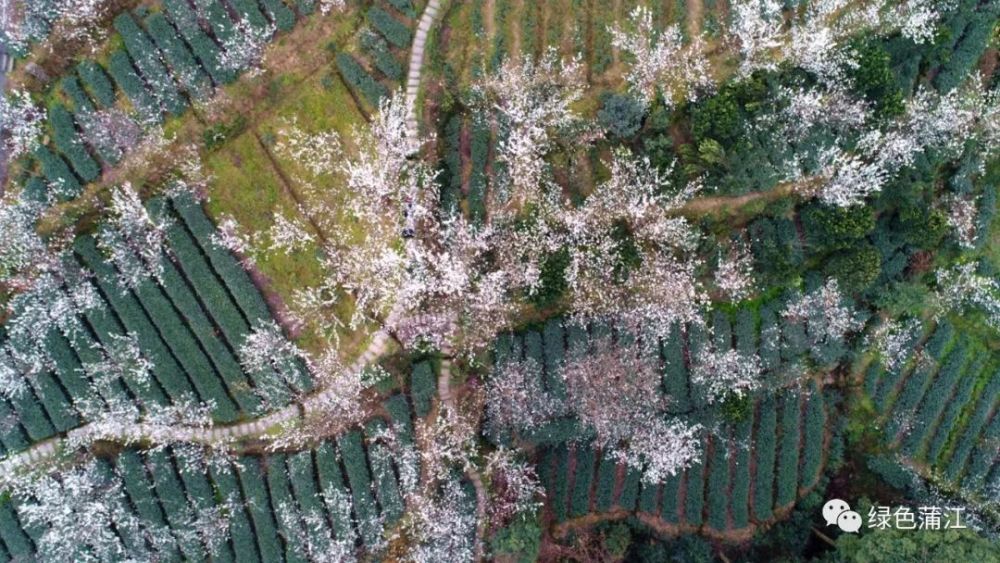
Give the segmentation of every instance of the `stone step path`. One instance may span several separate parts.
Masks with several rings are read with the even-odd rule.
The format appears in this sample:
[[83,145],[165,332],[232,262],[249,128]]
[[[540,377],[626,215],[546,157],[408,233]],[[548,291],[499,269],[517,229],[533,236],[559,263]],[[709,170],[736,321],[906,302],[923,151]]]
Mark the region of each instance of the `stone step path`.
[[409,114],[407,120],[407,135],[411,142],[410,152],[414,154],[420,150],[418,112],[416,104],[419,92],[421,80],[425,46],[429,32],[441,10],[441,0],[429,0],[419,21],[411,48],[409,66],[406,84],[406,102]]
[[[0,476],[20,468],[40,463],[55,456],[68,447],[96,440],[102,440],[132,443],[143,441],[154,443],[192,443],[215,445],[264,434],[268,429],[288,423],[292,420],[317,411],[334,391],[326,388],[316,394],[255,419],[228,426],[196,427],[149,425],[141,424],[126,428],[110,428],[92,424],[83,425],[67,432],[65,437],[56,436],[33,445],[28,449],[0,461]],[[383,328],[376,332],[366,349],[348,370],[360,370],[372,363],[384,353],[392,339],[387,329]],[[395,310],[388,315],[386,326],[392,326],[398,314]]]

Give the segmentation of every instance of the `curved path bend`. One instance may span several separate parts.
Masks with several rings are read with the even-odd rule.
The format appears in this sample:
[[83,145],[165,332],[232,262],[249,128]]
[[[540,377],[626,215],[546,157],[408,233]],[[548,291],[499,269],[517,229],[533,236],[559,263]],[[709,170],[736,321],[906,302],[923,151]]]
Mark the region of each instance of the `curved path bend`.
[[[235,424],[205,427],[175,426],[166,427],[158,424],[140,424],[125,428],[119,427],[112,429],[91,423],[72,429],[63,436],[56,436],[37,443],[27,449],[0,462],[0,475],[5,475],[12,471],[30,464],[37,464],[55,456],[66,448],[96,440],[118,441],[125,443],[134,443],[138,441],[148,441],[154,443],[193,443],[216,445],[265,434],[269,429],[319,410],[334,391],[326,389],[254,419]],[[359,371],[383,354],[391,339],[388,329],[384,327],[375,333],[367,348],[348,369]],[[395,321],[395,315],[391,312],[385,324],[391,326]]]
[[415,153],[420,150],[421,143],[420,139],[417,103],[422,77],[425,46],[430,31],[441,11],[441,0],[429,0],[420,18],[410,51],[410,57],[406,85],[406,101],[408,113],[407,122],[407,135],[411,140],[411,151]]
[[[261,435],[274,426],[283,424],[317,410],[333,391],[328,389],[309,397],[298,403],[293,403],[255,419],[232,425],[201,428],[193,427],[175,427],[165,428],[159,425],[140,425],[112,432],[92,424],[87,424],[69,431],[65,436],[56,436],[37,443],[25,450],[0,461],[0,475],[28,465],[33,465],[54,457],[68,445],[98,439],[129,441],[144,440],[214,444]],[[413,144],[413,152],[419,151],[420,145],[416,104],[421,81],[425,46],[430,30],[441,10],[441,0],[429,0],[421,16],[412,45],[407,80],[406,101],[408,109],[407,134]],[[391,338],[388,330],[384,327],[376,332],[368,347],[350,368],[360,370],[377,358],[383,353]],[[385,325],[391,328],[398,319],[395,309],[387,318]]]

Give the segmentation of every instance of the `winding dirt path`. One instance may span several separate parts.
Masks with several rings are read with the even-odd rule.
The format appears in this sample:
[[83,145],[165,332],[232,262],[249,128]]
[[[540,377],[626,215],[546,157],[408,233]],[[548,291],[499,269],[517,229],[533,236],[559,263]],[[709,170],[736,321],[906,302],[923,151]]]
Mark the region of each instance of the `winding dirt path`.
[[[300,401],[291,403],[283,408],[254,419],[235,424],[205,427],[169,426],[146,424],[124,427],[117,425],[113,427],[89,423],[68,431],[64,436],[58,436],[36,443],[27,449],[0,461],[0,475],[9,475],[21,468],[51,460],[60,454],[70,452],[74,445],[98,440],[124,443],[147,442],[154,444],[175,443],[192,443],[210,445],[222,444],[263,435],[276,426],[286,424],[297,418],[304,419],[322,409],[336,390],[322,389]],[[348,369],[359,371],[383,354],[391,339],[389,327],[395,326],[398,316],[394,310],[388,316],[384,327],[375,333],[367,348]]]
[[685,28],[689,39],[696,37],[700,35],[703,21],[704,6],[702,0],[685,0]]

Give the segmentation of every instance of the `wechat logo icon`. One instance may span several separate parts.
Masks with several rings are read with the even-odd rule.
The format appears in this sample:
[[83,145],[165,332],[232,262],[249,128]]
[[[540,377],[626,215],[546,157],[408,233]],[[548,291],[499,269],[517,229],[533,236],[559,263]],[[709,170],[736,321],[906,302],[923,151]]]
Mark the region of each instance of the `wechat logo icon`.
[[860,514],[852,510],[848,503],[839,499],[831,499],[823,506],[822,513],[827,526],[832,525],[836,525],[843,531],[849,533],[858,533],[862,525],[862,520]]

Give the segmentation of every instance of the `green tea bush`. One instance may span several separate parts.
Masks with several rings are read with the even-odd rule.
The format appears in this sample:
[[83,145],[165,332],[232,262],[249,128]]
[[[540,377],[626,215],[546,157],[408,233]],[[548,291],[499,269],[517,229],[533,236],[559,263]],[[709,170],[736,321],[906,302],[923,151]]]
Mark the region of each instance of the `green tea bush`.
[[[151,450],[146,455],[146,464],[149,471],[156,495],[165,514],[167,522],[173,530],[194,532],[188,517],[191,508],[180,480],[169,456],[162,450]],[[200,542],[196,533],[178,534],[180,548],[185,557],[191,560],[203,560],[206,556],[204,548]]]
[[[285,539],[285,560],[289,563],[306,563],[307,560],[295,538],[305,537],[303,523],[299,517],[298,506],[292,492],[287,467],[285,454],[273,454],[266,459],[266,478],[272,509],[275,511],[279,534]],[[294,511],[283,517],[280,511],[282,507],[288,507]]]
[[800,438],[800,396],[794,393],[787,393],[782,402],[781,415],[781,429],[780,448],[777,460],[776,470],[775,507],[783,507],[794,501],[797,495]]
[[416,18],[417,14],[411,1],[412,0],[388,0],[391,5],[400,12],[411,19]]
[[381,508],[381,514],[387,523],[395,523],[403,515],[404,505],[398,482],[395,475],[392,460],[393,454],[385,444],[374,441],[379,434],[387,430],[385,423],[378,419],[368,422],[365,432],[369,446],[368,450],[376,497]]
[[486,197],[488,186],[488,178],[486,172],[491,132],[489,125],[484,119],[473,118],[472,122],[471,137],[471,171],[469,179],[468,198],[470,217],[476,222],[482,222],[486,215]]
[[[916,457],[929,434],[937,425],[940,417],[947,403],[951,400],[955,387],[962,375],[966,373],[968,357],[963,346],[954,350],[941,368],[914,412],[913,421],[901,444],[903,453],[909,457]],[[970,366],[975,373],[982,368],[981,364]]]
[[704,463],[699,461],[686,470],[684,519],[687,524],[698,526],[702,524],[703,520],[705,481],[705,470]]
[[[390,50],[388,45],[383,37],[370,31],[362,32],[360,43],[363,50],[367,53],[377,69],[392,81],[399,81],[403,79],[404,71],[402,66]],[[455,158],[458,158],[457,145],[455,147]],[[456,118],[454,118],[458,124],[461,121]]]
[[281,0],[260,0],[268,16],[274,23],[278,31],[285,32],[290,31],[294,26],[296,21],[294,12]]
[[84,89],[76,75],[70,74],[63,77],[60,81],[60,88],[67,98],[71,101],[76,112],[81,114],[85,114],[94,112],[96,108]]
[[358,90],[372,106],[378,107],[381,100],[389,95],[388,89],[383,85],[375,80],[352,56],[345,53],[338,53],[336,57],[337,66],[345,81],[352,87]]
[[99,165],[90,155],[84,145],[76,128],[73,117],[64,105],[56,103],[50,107],[48,115],[49,123],[52,129],[53,141],[56,147],[66,158],[78,176],[86,183],[93,181],[100,175],[101,170]]
[[106,107],[110,107],[114,105],[116,96],[114,86],[102,67],[95,62],[90,60],[85,60],[78,64],[76,68],[77,72],[85,87],[99,106]]
[[260,551],[261,561],[282,561],[284,557],[283,552],[279,538],[277,525],[258,459],[253,457],[242,456],[236,466],[239,471],[239,476],[246,499],[246,504],[252,519],[254,532]]
[[597,455],[593,447],[578,445],[575,451],[576,462],[575,464],[569,517],[578,517],[589,513],[590,497],[590,491],[593,480],[595,464],[597,460]]
[[408,49],[412,40],[412,35],[409,29],[383,9],[377,6],[372,6],[367,13],[367,21],[392,44],[396,47],[402,49]]
[[163,13],[156,13],[147,18],[145,22],[148,31],[153,41],[162,53],[178,82],[188,93],[192,98],[199,99],[208,97],[211,93],[211,79],[204,69],[199,65],[194,56],[187,46],[167,20]]
[[[261,561],[257,547],[257,540],[245,508],[245,501],[240,490],[238,483],[230,465],[226,464],[210,464],[209,468],[219,499],[223,502],[232,501],[235,506],[229,513],[229,526],[231,541],[236,561]],[[269,540],[265,537],[261,537],[261,541],[265,543]],[[181,474],[184,478],[188,474],[182,470]]]
[[[315,472],[311,451],[303,451],[289,456],[286,460],[289,479],[294,497],[304,514],[323,516],[326,511],[315,480]],[[305,536],[310,538],[314,545],[322,545],[323,539],[330,533],[325,518],[320,518],[316,524],[305,526]]]
[[17,419],[32,442],[44,440],[56,434],[56,430],[46,415],[38,399],[33,391],[27,391],[9,399],[12,407],[17,414]]
[[550,319],[545,325],[543,334],[544,350],[545,385],[548,392],[561,399],[566,397],[565,383],[560,373],[561,367],[565,359],[565,349],[564,330],[560,319]]
[[142,74],[153,96],[164,110],[174,115],[180,115],[187,108],[187,103],[180,94],[169,72],[161,60],[160,53],[146,34],[128,13],[124,13],[116,17],[113,23],[116,30],[120,33],[129,54]]
[[180,401],[195,393],[183,371],[159,337],[156,329],[149,320],[135,296],[121,287],[118,282],[115,271],[102,257],[93,238],[85,236],[76,238],[75,250],[95,276],[96,281],[108,299],[109,303],[126,330],[136,334],[140,347],[154,365],[153,372],[156,380],[174,401]]
[[976,444],[981,432],[988,422],[995,398],[1000,394],[1000,373],[994,373],[987,381],[985,386],[979,395],[974,408],[966,420],[964,427],[960,430],[949,458],[941,460],[944,468],[944,474],[950,481],[957,482],[966,464],[970,454]]
[[980,373],[971,371],[960,379],[954,397],[948,401],[946,408],[927,448],[924,458],[928,463],[933,464],[937,461],[948,440],[960,419],[960,415],[967,406],[973,404],[973,392]]
[[125,94],[137,112],[141,115],[142,119],[149,119],[155,121],[162,121],[162,111],[157,101],[147,90],[132,64],[132,61],[124,50],[117,50],[109,55],[108,69],[116,84]]
[[[188,287],[183,277],[172,262],[165,261],[163,275],[163,289],[170,301],[180,313],[184,323],[195,337],[224,383],[229,395],[233,398],[241,411],[254,414],[261,405],[259,399],[250,392],[250,382],[244,374],[238,361],[225,345],[212,322],[198,304],[196,296]],[[212,385],[213,393],[227,392]],[[206,377],[211,372],[205,372]]]
[[799,486],[803,488],[811,487],[819,477],[822,461],[824,446],[824,431],[825,425],[824,400],[823,394],[813,384],[807,399],[804,418],[803,438]]
[[683,336],[680,325],[674,324],[667,337],[661,343],[661,354],[663,361],[663,377],[665,393],[672,399],[671,408],[679,412],[689,410],[688,371],[684,361]]
[[729,483],[729,468],[727,440],[724,432],[717,432],[713,440],[713,453],[709,462],[709,467],[707,483],[707,524],[716,530],[726,530],[728,525]]
[[754,416],[747,416],[735,426],[732,446],[734,459],[732,471],[732,486],[729,501],[733,528],[738,529],[746,527],[749,523],[749,499],[751,475],[751,436],[754,420]]
[[565,444],[561,444],[553,450],[550,450],[552,459],[552,475],[551,488],[546,495],[552,499],[553,514],[556,522],[561,522],[566,520],[568,515],[568,497],[569,493],[568,489],[569,481],[568,477],[569,471],[569,452]]
[[381,531],[377,525],[378,510],[372,495],[372,481],[367,464],[367,460],[360,433],[356,431],[352,431],[339,438],[338,443],[353,499],[354,510],[363,541],[369,547],[377,545]]
[[417,417],[423,418],[430,412],[432,400],[437,390],[437,384],[435,375],[431,364],[427,361],[423,361],[414,365],[411,378],[410,395],[414,405],[414,411]]
[[753,453],[755,457],[755,463],[753,512],[756,519],[763,520],[770,518],[772,514],[774,496],[773,491],[776,448],[777,406],[773,397],[769,397],[759,404],[757,430],[754,439]]
[[[343,477],[337,459],[337,453],[331,442],[324,442],[316,450],[316,462],[321,490],[327,499],[337,496],[349,502],[350,493],[346,488]],[[353,542],[356,536],[351,520],[350,505],[345,512],[328,512],[336,537]]]
[[199,23],[197,14],[185,0],[164,0],[163,5],[168,15],[169,19],[178,30],[190,47],[193,54],[199,60],[201,65],[216,84],[224,84],[232,82],[237,77],[235,72],[222,66],[220,62],[221,52],[220,48],[202,29]]
[[39,145],[33,153],[40,165],[42,173],[53,190],[57,200],[66,201],[76,197],[81,192],[82,187],[79,181],[62,158],[43,145]]
[[253,28],[257,30],[264,30],[269,26],[269,22],[259,8],[256,0],[228,0],[237,13],[237,19],[245,21]]
[[669,523],[677,523],[679,520],[679,505],[678,498],[682,475],[679,471],[677,474],[667,477],[662,486],[661,499],[660,515],[663,520]]
[[616,503],[621,508],[628,511],[635,511],[638,500],[641,478],[641,473],[633,467],[626,467],[625,475],[623,480],[622,489]]
[[[118,457],[116,461],[116,471],[121,477],[129,498],[139,517],[148,524],[167,528],[167,521],[164,517],[164,513],[154,493],[154,485],[147,473],[142,457],[135,450],[124,450]],[[174,542],[167,542],[156,547],[161,557],[173,559],[180,558],[181,554]]]

